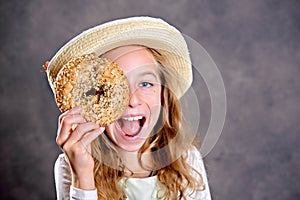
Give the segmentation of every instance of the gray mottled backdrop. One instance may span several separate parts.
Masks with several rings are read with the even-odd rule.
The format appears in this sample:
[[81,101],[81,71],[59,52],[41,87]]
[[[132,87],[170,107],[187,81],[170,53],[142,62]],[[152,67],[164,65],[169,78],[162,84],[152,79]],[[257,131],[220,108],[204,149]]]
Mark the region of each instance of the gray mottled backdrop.
[[55,199],[55,193],[53,175],[53,164],[60,150],[55,144],[58,110],[55,104],[45,76],[40,71],[42,63],[51,58],[58,48],[83,30],[100,23],[121,17],[137,15],[149,15],[163,18],[202,44],[211,55],[219,67],[225,83],[228,101],[226,122],[221,137],[213,150],[205,159],[207,166],[213,199],[300,199],[300,108],[299,104],[300,100],[300,0],[178,0],[141,1],[125,0],[50,0],[11,0],[1,1],[0,14],[0,71],[0,129],[1,133],[0,174],[0,199]]

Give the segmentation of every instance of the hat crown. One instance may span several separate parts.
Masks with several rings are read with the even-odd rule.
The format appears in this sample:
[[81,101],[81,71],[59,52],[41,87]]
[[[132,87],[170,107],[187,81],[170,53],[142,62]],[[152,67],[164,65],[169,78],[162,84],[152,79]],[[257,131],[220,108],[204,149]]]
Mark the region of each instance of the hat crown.
[[54,56],[50,61],[47,72],[49,83],[52,89],[57,75],[62,66],[72,59],[86,54],[93,53],[100,55],[117,47],[129,45],[141,45],[153,49],[159,53],[159,62],[168,69],[175,71],[178,77],[174,78],[178,81],[168,84],[179,99],[184,94],[190,86],[192,82],[192,71],[188,48],[186,43],[180,31],[160,18],[144,17],[134,17],[114,20],[94,27],[87,30],[78,35],[65,44]]

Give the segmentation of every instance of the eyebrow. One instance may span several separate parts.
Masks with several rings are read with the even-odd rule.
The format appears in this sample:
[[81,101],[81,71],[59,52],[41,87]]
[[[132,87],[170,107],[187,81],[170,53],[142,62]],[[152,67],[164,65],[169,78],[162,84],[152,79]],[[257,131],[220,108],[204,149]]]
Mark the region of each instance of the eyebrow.
[[158,75],[152,72],[146,71],[148,72],[142,72],[137,75],[141,76],[145,76],[149,75],[154,77],[156,80],[160,80],[159,77],[160,76],[156,76]]

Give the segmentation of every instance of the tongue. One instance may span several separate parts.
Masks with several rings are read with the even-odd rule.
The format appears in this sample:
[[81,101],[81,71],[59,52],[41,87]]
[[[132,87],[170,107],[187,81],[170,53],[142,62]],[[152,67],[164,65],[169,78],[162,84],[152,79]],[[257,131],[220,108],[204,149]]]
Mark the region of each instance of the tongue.
[[126,135],[130,136],[134,136],[139,132],[141,127],[140,128],[140,124],[139,120],[130,121],[124,120],[120,119],[122,120],[119,120],[119,124],[122,130]]

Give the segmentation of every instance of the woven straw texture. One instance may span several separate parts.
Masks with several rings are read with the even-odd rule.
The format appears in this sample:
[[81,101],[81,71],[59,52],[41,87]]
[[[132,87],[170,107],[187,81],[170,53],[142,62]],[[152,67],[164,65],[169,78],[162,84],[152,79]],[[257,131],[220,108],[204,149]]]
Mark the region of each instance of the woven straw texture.
[[54,56],[50,61],[47,72],[49,83],[53,91],[53,84],[59,71],[63,65],[73,58],[81,56],[84,54],[93,53],[100,55],[114,48],[127,45],[142,45],[156,50],[160,55],[159,62],[164,66],[175,70],[178,75],[176,83],[171,83],[171,88],[178,97],[182,96],[190,86],[192,82],[192,74],[191,63],[187,46],[182,34],[178,30],[161,19],[148,17],[130,17],[132,18],[121,19],[105,23],[84,31],[64,45]]

